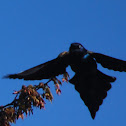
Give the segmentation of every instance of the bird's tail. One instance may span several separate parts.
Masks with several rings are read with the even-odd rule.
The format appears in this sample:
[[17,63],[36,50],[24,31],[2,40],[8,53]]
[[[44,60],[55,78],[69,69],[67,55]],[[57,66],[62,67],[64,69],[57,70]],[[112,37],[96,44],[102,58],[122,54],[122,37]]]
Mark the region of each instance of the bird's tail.
[[95,118],[96,113],[99,109],[99,105],[100,106],[107,95],[107,91],[111,89],[111,82],[113,82],[117,79],[114,77],[112,77],[105,74],[98,70],[97,71],[94,75],[83,76],[85,75],[81,74],[82,75],[75,74],[75,76],[70,80],[69,81],[69,82],[75,85],[75,89],[80,93],[80,97],[81,97],[85,104],[88,108],[90,112],[93,119]]

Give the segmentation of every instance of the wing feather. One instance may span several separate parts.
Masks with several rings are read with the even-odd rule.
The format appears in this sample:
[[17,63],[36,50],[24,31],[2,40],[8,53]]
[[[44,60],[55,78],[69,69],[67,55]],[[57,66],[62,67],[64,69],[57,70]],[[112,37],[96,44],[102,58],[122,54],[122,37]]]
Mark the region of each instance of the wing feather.
[[92,56],[92,57],[96,59],[96,62],[100,63],[103,67],[114,70],[114,71],[118,71],[122,72],[122,71],[126,72],[126,61],[125,61],[111,57],[103,54],[91,52],[88,53]]
[[69,54],[68,52],[64,52],[62,53],[56,58],[47,62],[34,67],[24,71],[20,73],[15,74],[11,74],[4,77],[9,78],[11,78],[16,79],[16,78],[20,79],[29,80],[36,80],[47,79],[52,78],[59,75],[59,74],[63,74],[66,70],[66,68],[69,64]]

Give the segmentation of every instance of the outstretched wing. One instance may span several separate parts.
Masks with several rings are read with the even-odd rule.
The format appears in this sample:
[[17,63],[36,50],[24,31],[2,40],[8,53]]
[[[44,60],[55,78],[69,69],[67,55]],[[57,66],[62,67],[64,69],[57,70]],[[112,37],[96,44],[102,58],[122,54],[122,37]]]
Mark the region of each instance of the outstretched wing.
[[52,78],[59,75],[59,74],[63,74],[66,70],[66,68],[69,64],[69,54],[68,52],[64,52],[60,54],[58,54],[60,55],[56,58],[52,60],[47,62],[34,67],[24,71],[20,73],[15,74],[11,74],[4,77],[7,78],[11,78],[16,79],[16,78],[20,79],[29,80],[36,80],[47,79]]
[[115,80],[115,78],[104,74],[101,72],[97,70],[98,71],[94,74],[90,75],[79,74],[75,74],[75,76],[70,80],[68,81],[76,86],[75,87],[75,88],[80,94],[81,99],[83,100],[85,104],[88,108],[90,112],[93,119],[95,118],[96,113],[99,109],[99,107],[102,103],[104,98],[107,96],[107,92],[111,87],[111,86],[110,82],[114,82]]
[[100,63],[103,67],[114,70],[115,71],[121,71],[119,72],[125,71],[126,73],[126,61],[125,61],[118,59],[108,56],[104,55],[105,54],[96,53],[88,51],[88,52],[92,57],[96,59],[96,62]]

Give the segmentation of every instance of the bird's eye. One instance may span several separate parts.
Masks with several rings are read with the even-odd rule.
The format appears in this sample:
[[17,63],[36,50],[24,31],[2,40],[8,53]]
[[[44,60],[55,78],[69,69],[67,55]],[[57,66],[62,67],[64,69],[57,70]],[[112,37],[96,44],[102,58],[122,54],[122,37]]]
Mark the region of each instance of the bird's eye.
[[80,48],[83,46],[79,45],[79,49]]

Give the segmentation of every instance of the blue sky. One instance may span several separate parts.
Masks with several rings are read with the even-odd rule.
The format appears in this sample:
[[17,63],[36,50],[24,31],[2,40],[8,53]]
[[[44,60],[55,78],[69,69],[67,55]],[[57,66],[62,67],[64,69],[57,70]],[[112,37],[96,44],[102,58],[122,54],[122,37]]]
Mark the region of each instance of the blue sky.
[[[61,52],[69,49],[70,44],[73,42],[79,42],[83,45],[89,50],[102,53],[121,59],[126,60],[126,6],[126,1],[122,0],[61,0],[26,0],[5,0],[0,2],[0,55],[1,59],[0,72],[0,77],[1,77],[9,73],[14,73],[19,72],[52,59],[56,57]],[[62,87],[61,86],[62,94],[59,96],[56,95],[53,85],[50,83],[52,91],[54,95],[54,99],[52,104],[46,101],[46,109],[44,110],[34,109],[34,114],[26,118],[22,121],[21,119],[17,121],[16,126],[24,126],[30,125],[33,126],[35,125],[40,126],[44,125],[49,126],[80,126],[84,125],[93,126],[113,126],[126,125],[125,119],[126,107],[126,73],[115,72],[105,69],[100,66],[98,66],[99,69],[107,74],[112,75],[117,77],[117,81],[113,83],[113,87],[108,93],[108,95],[97,113],[95,120],[92,119],[88,110],[80,98],[78,93],[71,84],[64,83]],[[4,105],[12,101],[14,97],[12,94],[13,90],[19,90],[23,84],[37,84],[41,81],[28,81],[18,80],[0,79],[0,105]],[[71,77],[75,74],[68,68],[67,70]],[[47,82],[44,79],[43,82]],[[15,126],[13,123],[12,126]]]

